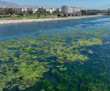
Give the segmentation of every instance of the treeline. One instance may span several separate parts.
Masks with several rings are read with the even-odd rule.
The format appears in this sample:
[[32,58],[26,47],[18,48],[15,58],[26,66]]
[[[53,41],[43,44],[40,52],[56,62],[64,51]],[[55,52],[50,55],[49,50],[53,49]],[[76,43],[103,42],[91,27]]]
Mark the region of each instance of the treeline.
[[[0,12],[0,17],[5,17],[10,16],[11,17],[16,16],[20,17],[21,16],[26,16],[31,15],[39,17],[38,18],[42,15],[44,15],[46,18],[47,15],[51,15],[51,13],[50,12],[42,11],[44,10],[38,11],[37,11],[34,13],[30,11],[17,12],[12,8],[4,8],[6,9],[2,9]],[[57,12],[53,12],[53,14],[57,14]]]
[[67,17],[71,16],[75,17],[73,16],[87,15],[92,15],[103,14],[110,14],[110,13],[107,12],[109,11],[105,10],[83,10],[80,12],[75,13],[71,14],[70,13],[66,14],[68,13],[64,13],[58,12],[56,11],[51,14],[50,12],[42,11],[44,10],[37,11],[34,13],[29,11],[17,12],[12,8],[5,8],[1,10],[0,11],[0,17],[8,17],[6,16],[10,17],[17,16],[17,17],[24,16],[32,15],[37,17],[38,18],[42,16],[47,17],[45,16],[52,15],[56,15],[56,17]]
[[81,12],[77,12],[72,14],[68,13],[70,14],[60,13],[58,13],[58,17],[63,17],[74,16],[87,15],[93,15],[104,14],[110,14],[110,13],[108,13],[108,10],[82,10]]
[[83,10],[81,11],[82,15],[92,15],[103,14],[107,14],[107,10]]
[[4,16],[8,15],[12,16],[11,15],[15,14],[15,10],[12,8],[7,8],[0,10],[0,16]]
[[77,12],[79,13],[73,13],[75,14],[69,13],[59,13],[57,14],[59,18],[60,17],[68,17],[81,16],[82,15],[81,12]]

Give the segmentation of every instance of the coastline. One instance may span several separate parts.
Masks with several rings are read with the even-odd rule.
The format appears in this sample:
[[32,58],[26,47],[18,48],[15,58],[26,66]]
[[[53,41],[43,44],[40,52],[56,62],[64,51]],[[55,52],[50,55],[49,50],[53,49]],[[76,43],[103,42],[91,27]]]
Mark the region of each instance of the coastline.
[[0,20],[0,25],[7,24],[11,24],[24,23],[37,22],[51,21],[64,20],[78,19],[89,18],[96,17],[100,17],[105,15],[90,15],[88,16],[81,16],[73,17],[59,18],[52,18],[38,19],[27,19],[13,20]]

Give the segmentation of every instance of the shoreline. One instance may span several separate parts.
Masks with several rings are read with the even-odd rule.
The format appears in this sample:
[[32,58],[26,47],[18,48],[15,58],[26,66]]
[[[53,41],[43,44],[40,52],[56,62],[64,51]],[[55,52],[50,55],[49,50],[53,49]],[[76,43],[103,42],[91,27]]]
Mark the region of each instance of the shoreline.
[[27,19],[13,20],[0,20],[0,25],[9,24],[14,24],[21,23],[25,23],[38,22],[52,21],[62,20],[66,20],[79,19],[87,18],[100,17],[105,15],[90,15],[88,16],[81,16],[73,17],[59,18],[52,18],[38,19]]

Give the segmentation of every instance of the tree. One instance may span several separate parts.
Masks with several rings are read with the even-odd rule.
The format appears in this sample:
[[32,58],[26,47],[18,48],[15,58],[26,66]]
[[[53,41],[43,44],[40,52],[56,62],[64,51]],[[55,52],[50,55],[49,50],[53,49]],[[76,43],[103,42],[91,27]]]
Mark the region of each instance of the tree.
[[28,15],[30,13],[27,11],[23,11],[22,14],[24,16]]
[[41,14],[41,12],[40,11],[36,11],[36,13],[34,13],[38,16],[36,17],[39,18]]
[[56,11],[54,11],[53,14],[58,14],[58,12]]
[[2,17],[6,15],[6,14],[2,9],[0,12],[0,17]]
[[62,14],[58,13],[58,17],[61,17],[61,15]]
[[72,14],[72,16],[75,16],[75,14]]
[[15,12],[16,11],[12,8],[5,8],[7,9],[3,9],[3,13],[4,11],[6,15],[10,15],[10,16],[14,14]]
[[86,15],[87,14],[86,10],[82,10],[81,13],[82,15]]
[[66,17],[68,16],[65,12],[63,16]]
[[45,18],[47,16],[47,12],[45,12],[44,14]]

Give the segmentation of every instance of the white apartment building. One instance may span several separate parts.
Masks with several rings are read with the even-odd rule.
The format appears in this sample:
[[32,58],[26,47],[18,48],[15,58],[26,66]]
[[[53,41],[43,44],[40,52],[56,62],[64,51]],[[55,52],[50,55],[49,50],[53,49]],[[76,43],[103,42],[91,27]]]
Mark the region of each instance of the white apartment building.
[[44,11],[49,12],[49,8],[45,7],[41,7],[40,9],[39,7],[39,11]]
[[39,7],[39,11],[45,11],[50,13],[51,14],[55,11],[57,10],[54,8],[41,7],[40,9]]
[[27,8],[15,8],[13,9],[17,12],[20,12],[27,11]]
[[34,13],[39,10],[37,9],[39,8],[27,8],[27,11]]
[[[33,13],[34,13],[39,10],[37,9],[39,8],[12,8],[17,12],[29,11]],[[0,11],[6,8],[6,9],[11,8],[13,7],[0,7]]]
[[61,12],[66,13],[70,13],[69,7],[67,6],[62,6],[61,8]]
[[61,8],[57,8],[56,10],[57,12],[61,12]]
[[74,14],[78,13],[82,10],[84,9],[80,7],[72,7],[66,6],[62,6],[61,8],[61,12],[65,13],[69,13]]
[[49,11],[51,14],[55,11],[57,10],[54,8],[50,8]]

